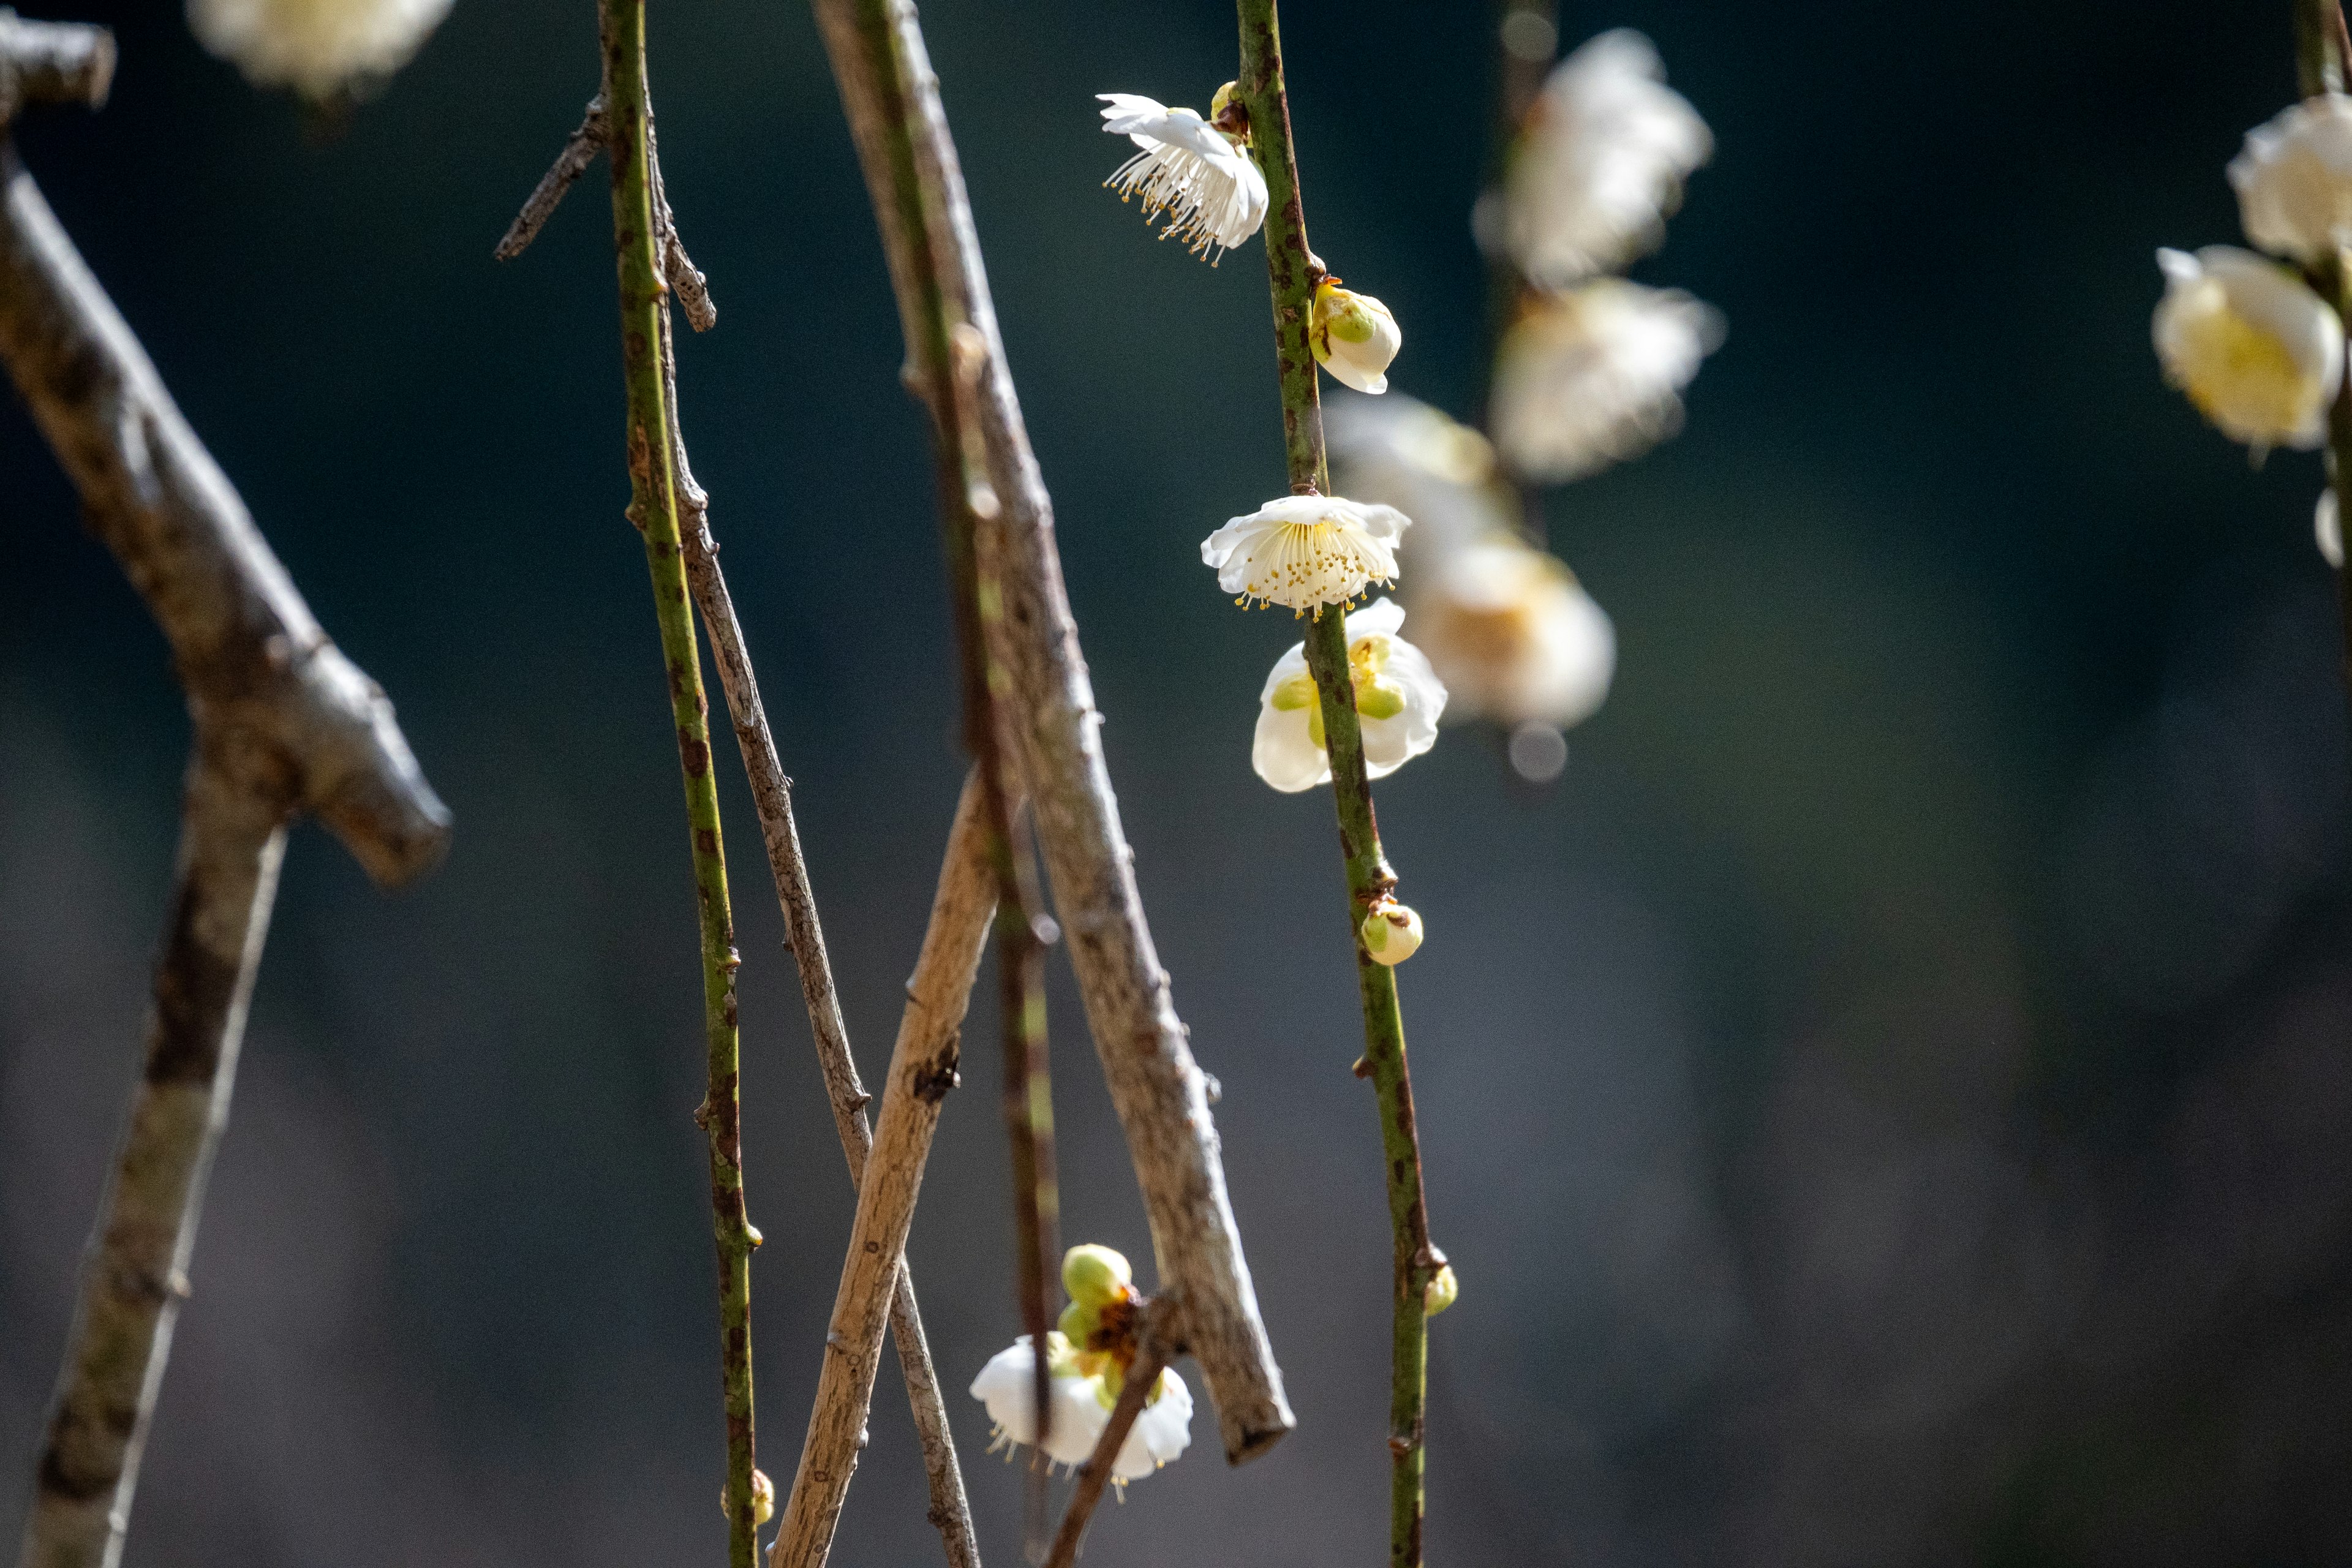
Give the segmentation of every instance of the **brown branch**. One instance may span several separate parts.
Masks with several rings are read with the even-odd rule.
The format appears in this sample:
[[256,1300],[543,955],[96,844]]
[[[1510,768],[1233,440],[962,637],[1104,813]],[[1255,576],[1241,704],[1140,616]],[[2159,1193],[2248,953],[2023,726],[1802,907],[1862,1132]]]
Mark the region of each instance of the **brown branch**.
[[819,1384],[803,1451],[768,1568],[811,1568],[827,1553],[863,1439],[886,1317],[904,1281],[904,1250],[940,1103],[958,1081],[960,1035],[996,900],[979,786],[969,780],[962,793],[886,1080],[879,1114],[827,1336]]
[[504,236],[494,248],[494,258],[502,262],[516,259],[528,248],[572,186],[606,146],[607,132],[602,95],[590,99],[581,124],[568,138],[554,163],[532,190]]
[[[1227,1457],[1237,1463],[1272,1446],[1294,1423],[1262,1321],[1229,1200],[1206,1090],[1151,942],[1097,733],[1099,721],[1054,544],[1051,505],[1026,436],[994,317],[966,191],[914,11],[907,0],[812,0],[868,184],[917,378],[935,402],[947,395],[947,367],[924,362],[924,291],[937,287],[981,336],[984,355],[976,400],[992,488],[1003,505],[1002,615],[991,626],[992,652],[1012,675],[1003,710],[1093,1035],[1146,1201],[1164,1294],[1177,1302],[1181,1346],[1196,1357],[1217,1408]],[[931,271],[929,237],[909,232],[892,142],[913,142],[916,176],[936,185],[921,207],[946,215],[941,251],[955,259],[943,277]],[[871,42],[864,20],[879,6],[908,69],[903,77]]]
[[[137,341],[62,230],[10,145],[0,150],[0,357],[82,499],[87,523],[114,553],[167,637],[194,730],[173,896],[146,1028],[144,1060],[89,1250],[18,1561],[26,1568],[90,1568],[117,1560],[193,1251],[206,1176],[228,1112],[248,997],[267,931],[288,821],[302,810],[317,815],[380,883],[395,884],[423,872],[446,848],[449,815],[423,778],[380,689],[330,643],[232,488],[176,408]],[[102,97],[111,46],[91,29],[78,49],[59,44],[58,29],[0,16],[0,76],[32,96]]]
[[1121,1392],[1090,1457],[1076,1471],[1075,1489],[1044,1563],[1044,1568],[1073,1568],[1087,1525],[1115,1472],[1116,1460],[1170,1357],[1164,1336],[1164,1314],[1156,1304],[1143,1315],[1133,1361],[1127,1370]]
[[[708,523],[709,498],[694,478],[680,433],[672,331],[665,312],[661,342],[674,473],[678,488],[686,571],[720,678],[747,775],[809,1016],[813,1037],[851,1180],[860,1184],[874,1140],[864,1110],[871,1098],[863,1088],[851,1050],[793,808],[790,778],[785,775]],[[940,1531],[950,1568],[981,1568],[978,1546],[947,1410],[929,1349],[909,1268],[902,1258],[890,1307],[890,1324],[924,1458],[930,1497],[929,1519]],[[660,188],[657,161],[654,166],[656,193]]]
[[94,110],[103,106],[109,94],[116,61],[116,47],[110,29],[85,25],[25,21],[11,8],[0,6],[0,127],[4,127],[25,103],[80,103]]

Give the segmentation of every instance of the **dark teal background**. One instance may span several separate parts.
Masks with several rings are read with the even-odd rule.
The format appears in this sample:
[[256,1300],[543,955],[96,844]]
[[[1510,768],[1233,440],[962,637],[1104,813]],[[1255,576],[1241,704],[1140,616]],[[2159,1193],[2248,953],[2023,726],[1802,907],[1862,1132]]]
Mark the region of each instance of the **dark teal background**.
[[[1720,307],[1731,327],[1691,393],[1687,433],[1656,455],[1553,496],[1554,542],[1617,620],[1622,663],[1609,707],[1573,736],[1562,784],[1516,791],[1490,736],[1456,730],[1380,790],[1390,849],[1432,933],[1404,976],[1438,1239],[1465,1280],[1433,1361],[1431,1560],[1645,1564],[2321,1564],[2352,1560],[2352,936],[2333,584],[2309,542],[2318,466],[2294,452],[2251,469],[2159,382],[2147,341],[2158,246],[2236,237],[2222,163],[2293,91],[2287,6],[1570,5],[1568,42],[1616,24],[1648,31],[1715,130],[1716,159],[1639,277]],[[593,89],[593,5],[463,0],[417,62],[321,145],[286,100],[257,95],[187,36],[175,5],[105,5],[123,49],[113,102],[34,116],[25,159],[337,640],[391,691],[424,764],[458,816],[450,861],[429,882],[381,898],[315,828],[298,832],[260,983],[244,1072],[127,1555],[131,1568],[715,1561],[723,1531],[691,889],[641,555],[625,485],[608,208],[593,177],[511,266],[488,252]],[[1371,1562],[1383,1548],[1386,1221],[1357,1051],[1339,870],[1318,797],[1277,796],[1246,763],[1256,690],[1287,622],[1244,616],[1214,591],[1197,541],[1284,487],[1260,249],[1212,269],[1152,242],[1099,183],[1123,151],[1095,131],[1093,93],[1119,89],[1202,106],[1232,70],[1234,19],[1223,6],[930,0],[929,27],[1061,541],[1161,955],[1204,1065],[1222,1083],[1227,1166],[1301,1429],[1238,1473],[1215,1459],[1206,1409],[1192,1454],[1105,1511],[1090,1565]],[[897,384],[901,345],[862,187],[811,21],[766,0],[659,0],[653,76],[668,185],[721,324],[681,346],[683,417],[789,767],[860,1058],[877,1076],[961,765],[924,431]],[[186,740],[162,644],[13,405],[0,415],[0,1541],[29,1473],[78,1250],[132,1068]],[[1461,413],[1475,403],[1483,274],[1469,239],[1492,48],[1486,7],[1293,0],[1285,10],[1294,111],[1317,249],[1405,330],[1402,388]],[[741,945],[762,1456],[782,1478],[797,1452],[852,1196],[824,1106],[744,793],[728,777]],[[961,1386],[1015,1331],[992,1025],[949,1102],[912,1254],[996,1563],[1017,1562],[1018,1489]],[[1070,1238],[1150,1250],[1076,1003],[1056,971],[1056,1077]],[[920,1476],[895,1373],[887,1373],[836,1561],[931,1561]]]

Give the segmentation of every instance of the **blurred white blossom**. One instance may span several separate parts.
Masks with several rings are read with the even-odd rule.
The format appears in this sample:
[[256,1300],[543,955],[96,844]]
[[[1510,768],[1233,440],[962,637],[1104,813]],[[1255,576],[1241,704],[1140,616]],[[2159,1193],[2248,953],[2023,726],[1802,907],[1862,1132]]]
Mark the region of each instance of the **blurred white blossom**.
[[1708,128],[1686,100],[1664,84],[1662,63],[1647,37],[1620,28],[1593,37],[1555,68],[1532,108],[1509,164],[1504,187],[1503,243],[1522,274],[1539,286],[1562,287],[1595,273],[1612,270],[1658,246],[1664,235],[1664,219],[1678,206],[1685,178],[1709,157],[1713,145]]
[[[1405,612],[1391,599],[1383,598],[1347,617],[1349,658],[1368,776],[1381,778],[1433,747],[1448,695],[1423,652],[1398,636]],[[1263,689],[1252,755],[1254,770],[1275,789],[1292,794],[1331,781],[1319,696],[1308,668],[1303,641],[1278,658]]]
[[2328,565],[2338,570],[2343,568],[2345,556],[2338,503],[2333,487],[2322,491],[2315,508],[2315,536],[2317,548]]
[[1517,526],[1517,497],[1499,479],[1495,451],[1484,434],[1402,393],[1392,392],[1380,400],[1336,395],[1325,405],[1327,443],[1336,487],[1349,495],[1395,507],[1414,520],[1410,543],[1401,552],[1408,564],[1427,561],[1473,540]]
[[257,87],[290,87],[311,100],[322,100],[347,87],[390,75],[406,63],[447,12],[452,0],[187,0],[190,27],[207,50],[237,65]]
[[2168,382],[2181,390],[2214,426],[2261,454],[2272,447],[2318,447],[2326,439],[2326,412],[2343,375],[2344,334],[2336,315],[2301,279],[2261,256],[2236,247],[2214,246],[2190,255],[2168,248],[2157,253],[2168,286],[2152,321],[2154,343]]
[[1454,551],[1416,577],[1412,603],[1419,642],[1454,700],[1457,717],[1492,719],[1510,727],[1537,722],[1565,730],[1591,715],[1605,700],[1613,676],[1616,652],[1612,622],[1563,563],[1510,536],[1496,534]]
[[[1102,1375],[1078,1372],[1079,1358],[1061,1331],[1047,1335],[1048,1369],[1051,1375],[1052,1422],[1045,1452],[1048,1462],[1076,1467],[1087,1461],[1107,1426],[1117,1393]],[[1165,1369],[1115,1459],[1114,1477],[1120,1481],[1139,1479],[1180,1456],[1189,1443],[1192,1401],[1188,1388],[1173,1369]],[[1034,1444],[1034,1355],[1029,1336],[1024,1335],[988,1362],[971,1387],[971,1394],[984,1404],[992,1424],[992,1453],[999,1447]]]
[[2228,166],[2228,176],[2238,195],[2242,226],[2248,238],[2262,249],[2310,265],[2335,258],[2339,248],[2352,244],[2352,98],[2332,92],[2295,104],[2247,134],[2243,150]]
[[1640,453],[1679,430],[1683,415],[1680,393],[1723,338],[1719,313],[1681,291],[1653,289],[1614,279],[1600,279],[1561,293],[1539,297],[1507,331],[1498,348],[1493,389],[1493,428],[1496,443],[1508,466],[1529,479],[1549,483],[1574,479]]
[[1106,106],[1101,111],[1106,132],[1125,135],[1140,150],[1104,183],[1123,197],[1140,196],[1148,221],[1166,211],[1171,220],[1160,237],[1182,238],[1192,254],[1216,260],[1223,250],[1237,247],[1257,231],[1268,209],[1268,194],[1264,176],[1247,151],[1190,108],[1168,108],[1150,98],[1130,94],[1097,94]]
[[1253,598],[1303,612],[1328,605],[1343,605],[1372,583],[1392,583],[1398,572],[1394,547],[1412,520],[1392,507],[1311,495],[1279,498],[1244,517],[1234,518],[1202,543],[1202,562],[1218,570],[1221,588],[1246,604]]
[[1318,285],[1314,297],[1308,341],[1315,356],[1336,379],[1358,391],[1375,395],[1387,392],[1386,371],[1401,349],[1402,332],[1390,310],[1380,300],[1339,287],[1340,279],[1328,277]]

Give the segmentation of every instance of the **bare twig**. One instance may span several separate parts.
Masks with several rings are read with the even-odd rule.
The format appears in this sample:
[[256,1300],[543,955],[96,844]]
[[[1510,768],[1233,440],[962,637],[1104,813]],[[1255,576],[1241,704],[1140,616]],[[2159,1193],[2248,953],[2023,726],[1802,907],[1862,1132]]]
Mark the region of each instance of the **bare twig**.
[[[853,1184],[861,1183],[874,1137],[864,1110],[871,1098],[861,1084],[846,1033],[792,804],[792,782],[784,773],[708,523],[709,498],[693,475],[680,433],[672,330],[666,312],[662,325],[663,368],[688,579],[703,620],[745,766],[834,1116]],[[930,1496],[929,1518],[941,1533],[950,1568],[981,1568],[978,1546],[946,1407],[929,1352],[909,1268],[902,1258],[890,1310],[890,1324],[924,1458]]]
[[717,310],[709,294],[707,278],[692,262],[686,251],[663,185],[655,129],[649,113],[646,137],[656,212],[662,237],[662,261],[665,279],[679,303],[692,329],[698,333],[711,330],[717,323]]
[[[183,419],[138,342],[67,237],[11,147],[0,145],[0,356],[84,502],[86,518],[147,602],[171,646],[194,729],[174,892],[146,1028],[145,1059],[91,1243],[20,1551],[21,1568],[93,1568],[117,1561],[191,1259],[207,1173],[229,1110],[247,1004],[266,933],[288,820],[303,810],[318,816],[380,883],[395,884],[423,872],[446,847],[449,816],[423,778],[380,689],[331,644],[218,467]],[[0,75],[28,98],[101,98],[111,47],[99,30],[51,27],[0,15]]]
[[[1217,1408],[1227,1457],[1237,1462],[1271,1447],[1294,1423],[1260,1315],[1227,1192],[1204,1080],[1193,1058],[1152,944],[1097,734],[1099,722],[1053,542],[1051,504],[1030,448],[1000,340],[965,188],[913,6],[905,0],[812,0],[877,212],[915,375],[935,401],[947,395],[942,366],[924,362],[926,289],[938,289],[980,337],[984,359],[975,398],[992,486],[1003,507],[1002,616],[991,624],[992,651],[1012,676],[1003,708],[1091,1027],[1147,1204],[1163,1294],[1176,1300],[1182,1345],[1197,1358]],[[910,228],[908,211],[942,214],[951,269],[935,275],[929,237]],[[934,186],[934,199],[908,202],[899,187],[908,167]]]
[[1042,1568],[1073,1568],[1088,1523],[1114,1474],[1117,1458],[1169,1360],[1161,1311],[1156,1306],[1143,1314],[1133,1362],[1127,1369],[1121,1392],[1089,1458],[1077,1470],[1073,1492]]
[[93,110],[102,107],[109,94],[117,57],[111,30],[86,25],[31,22],[21,19],[14,10],[0,5],[0,128],[26,103],[81,103]]
[[873,1146],[863,1177],[853,1230],[829,1327],[820,1381],[803,1447],[768,1568],[814,1568],[827,1553],[862,1441],[886,1315],[903,1278],[903,1252],[941,1102],[958,1080],[960,1033],[995,905],[995,885],[979,788],[969,780],[962,794],[886,1080]]
[[503,262],[516,259],[528,248],[572,187],[604,149],[607,135],[602,95],[590,99],[580,125],[567,139],[555,162],[530,193],[510,226],[494,248],[494,258]]
[[754,1568],[758,1552],[754,1480],[756,1456],[750,1304],[750,1256],[759,1240],[747,1217],[741,1155],[740,1055],[732,920],[704,688],[684,568],[679,499],[662,340],[666,313],[646,81],[645,0],[599,0],[599,26],[626,403],[626,458],[631,488],[630,518],[643,537],[666,668],[671,717],[680,757],[698,902],[703,978],[707,1070],[706,1097],[695,1118],[707,1132],[713,1238],[719,1263],[719,1319],[727,1459],[726,1502],[730,1568]]

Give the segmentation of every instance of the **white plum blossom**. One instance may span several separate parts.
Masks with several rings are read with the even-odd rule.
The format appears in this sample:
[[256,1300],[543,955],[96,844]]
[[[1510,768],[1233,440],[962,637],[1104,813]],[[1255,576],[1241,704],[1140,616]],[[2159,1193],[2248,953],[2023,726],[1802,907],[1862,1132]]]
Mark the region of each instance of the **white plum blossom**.
[[2191,255],[2169,248],[2157,252],[2167,287],[2153,319],[2154,344],[2168,382],[2181,390],[2214,426],[2261,454],[2274,447],[2317,448],[2326,440],[2326,412],[2343,376],[2344,331],[2336,312],[2298,277],[2259,255],[2235,247],[2213,246]]
[[1491,719],[1508,726],[1541,724],[1562,730],[1581,721],[1603,704],[1613,677],[1616,651],[1612,623],[1565,564],[1508,535],[1495,534],[1450,552],[1416,577],[1412,602],[1418,641],[1454,700],[1457,717]]
[[449,10],[451,0],[187,0],[187,15],[192,30],[208,51],[236,64],[257,87],[290,87],[310,100],[323,100],[344,89],[386,77],[405,64]]
[[2330,567],[2342,570],[2345,561],[2344,544],[2337,500],[2334,489],[2330,488],[2321,492],[2315,509],[2315,537],[2319,552]]
[[[1446,689],[1422,651],[1399,635],[1405,611],[1384,597],[1346,618],[1349,658],[1368,777],[1381,778],[1433,747],[1447,698]],[[1331,781],[1321,708],[1302,643],[1295,645],[1276,661],[1262,692],[1252,756],[1254,770],[1271,786],[1286,794],[1303,791]]]
[[1344,605],[1373,583],[1392,583],[1398,573],[1395,546],[1412,520],[1392,507],[1359,503],[1339,497],[1288,496],[1268,502],[1251,514],[1232,519],[1202,542],[1202,561],[1219,572],[1220,587],[1246,605],[1253,599],[1284,605],[1302,613],[1328,605]]
[[1139,94],[1097,94],[1107,107],[1101,110],[1106,132],[1125,135],[1140,150],[1104,183],[1126,198],[1139,195],[1147,220],[1156,220],[1164,210],[1171,218],[1160,237],[1183,238],[1191,253],[1213,260],[1248,239],[1261,226],[1270,203],[1264,175],[1246,149],[1190,108],[1169,108]]
[[1657,247],[1664,236],[1664,219],[1678,206],[1685,178],[1712,154],[1708,128],[1686,100],[1664,84],[1662,62],[1647,37],[1620,28],[1594,37],[1555,67],[1531,110],[1506,175],[1501,239],[1521,273],[1538,286],[1558,288],[1615,268]]
[[2340,247],[2352,244],[2352,98],[2330,92],[2296,104],[2248,133],[2242,152],[2228,165],[2228,176],[2237,194],[2244,233],[2259,248],[2310,265],[2336,257]]
[[1520,504],[1514,489],[1501,481],[1495,450],[1484,434],[1402,393],[1392,392],[1380,400],[1335,395],[1325,405],[1328,449],[1337,488],[1350,495],[1396,507],[1415,520],[1409,542],[1399,551],[1406,582],[1465,542],[1519,527]]
[[[1058,1330],[1047,1335],[1052,1419],[1045,1453],[1049,1463],[1076,1467],[1086,1462],[1107,1427],[1116,1397],[1101,1374],[1079,1373],[1077,1354]],[[1122,1482],[1140,1478],[1179,1457],[1189,1444],[1192,1399],[1181,1378],[1171,1369],[1164,1369],[1114,1461],[1114,1478]],[[1024,1335],[989,1361],[971,1386],[971,1394],[983,1403],[992,1424],[991,1449],[1035,1443],[1033,1378],[1034,1363],[1029,1336]]]
[[1680,393],[1723,339],[1720,314],[1681,291],[1653,289],[1615,279],[1601,279],[1559,294],[1539,297],[1507,332],[1498,349],[1492,397],[1495,441],[1508,466],[1528,479],[1549,483],[1574,479],[1638,454],[1678,431],[1683,415]]
[[1326,278],[1318,285],[1314,297],[1308,342],[1316,358],[1337,380],[1360,392],[1377,395],[1387,391],[1386,371],[1401,349],[1402,332],[1389,309],[1379,300],[1341,288],[1337,278]]

